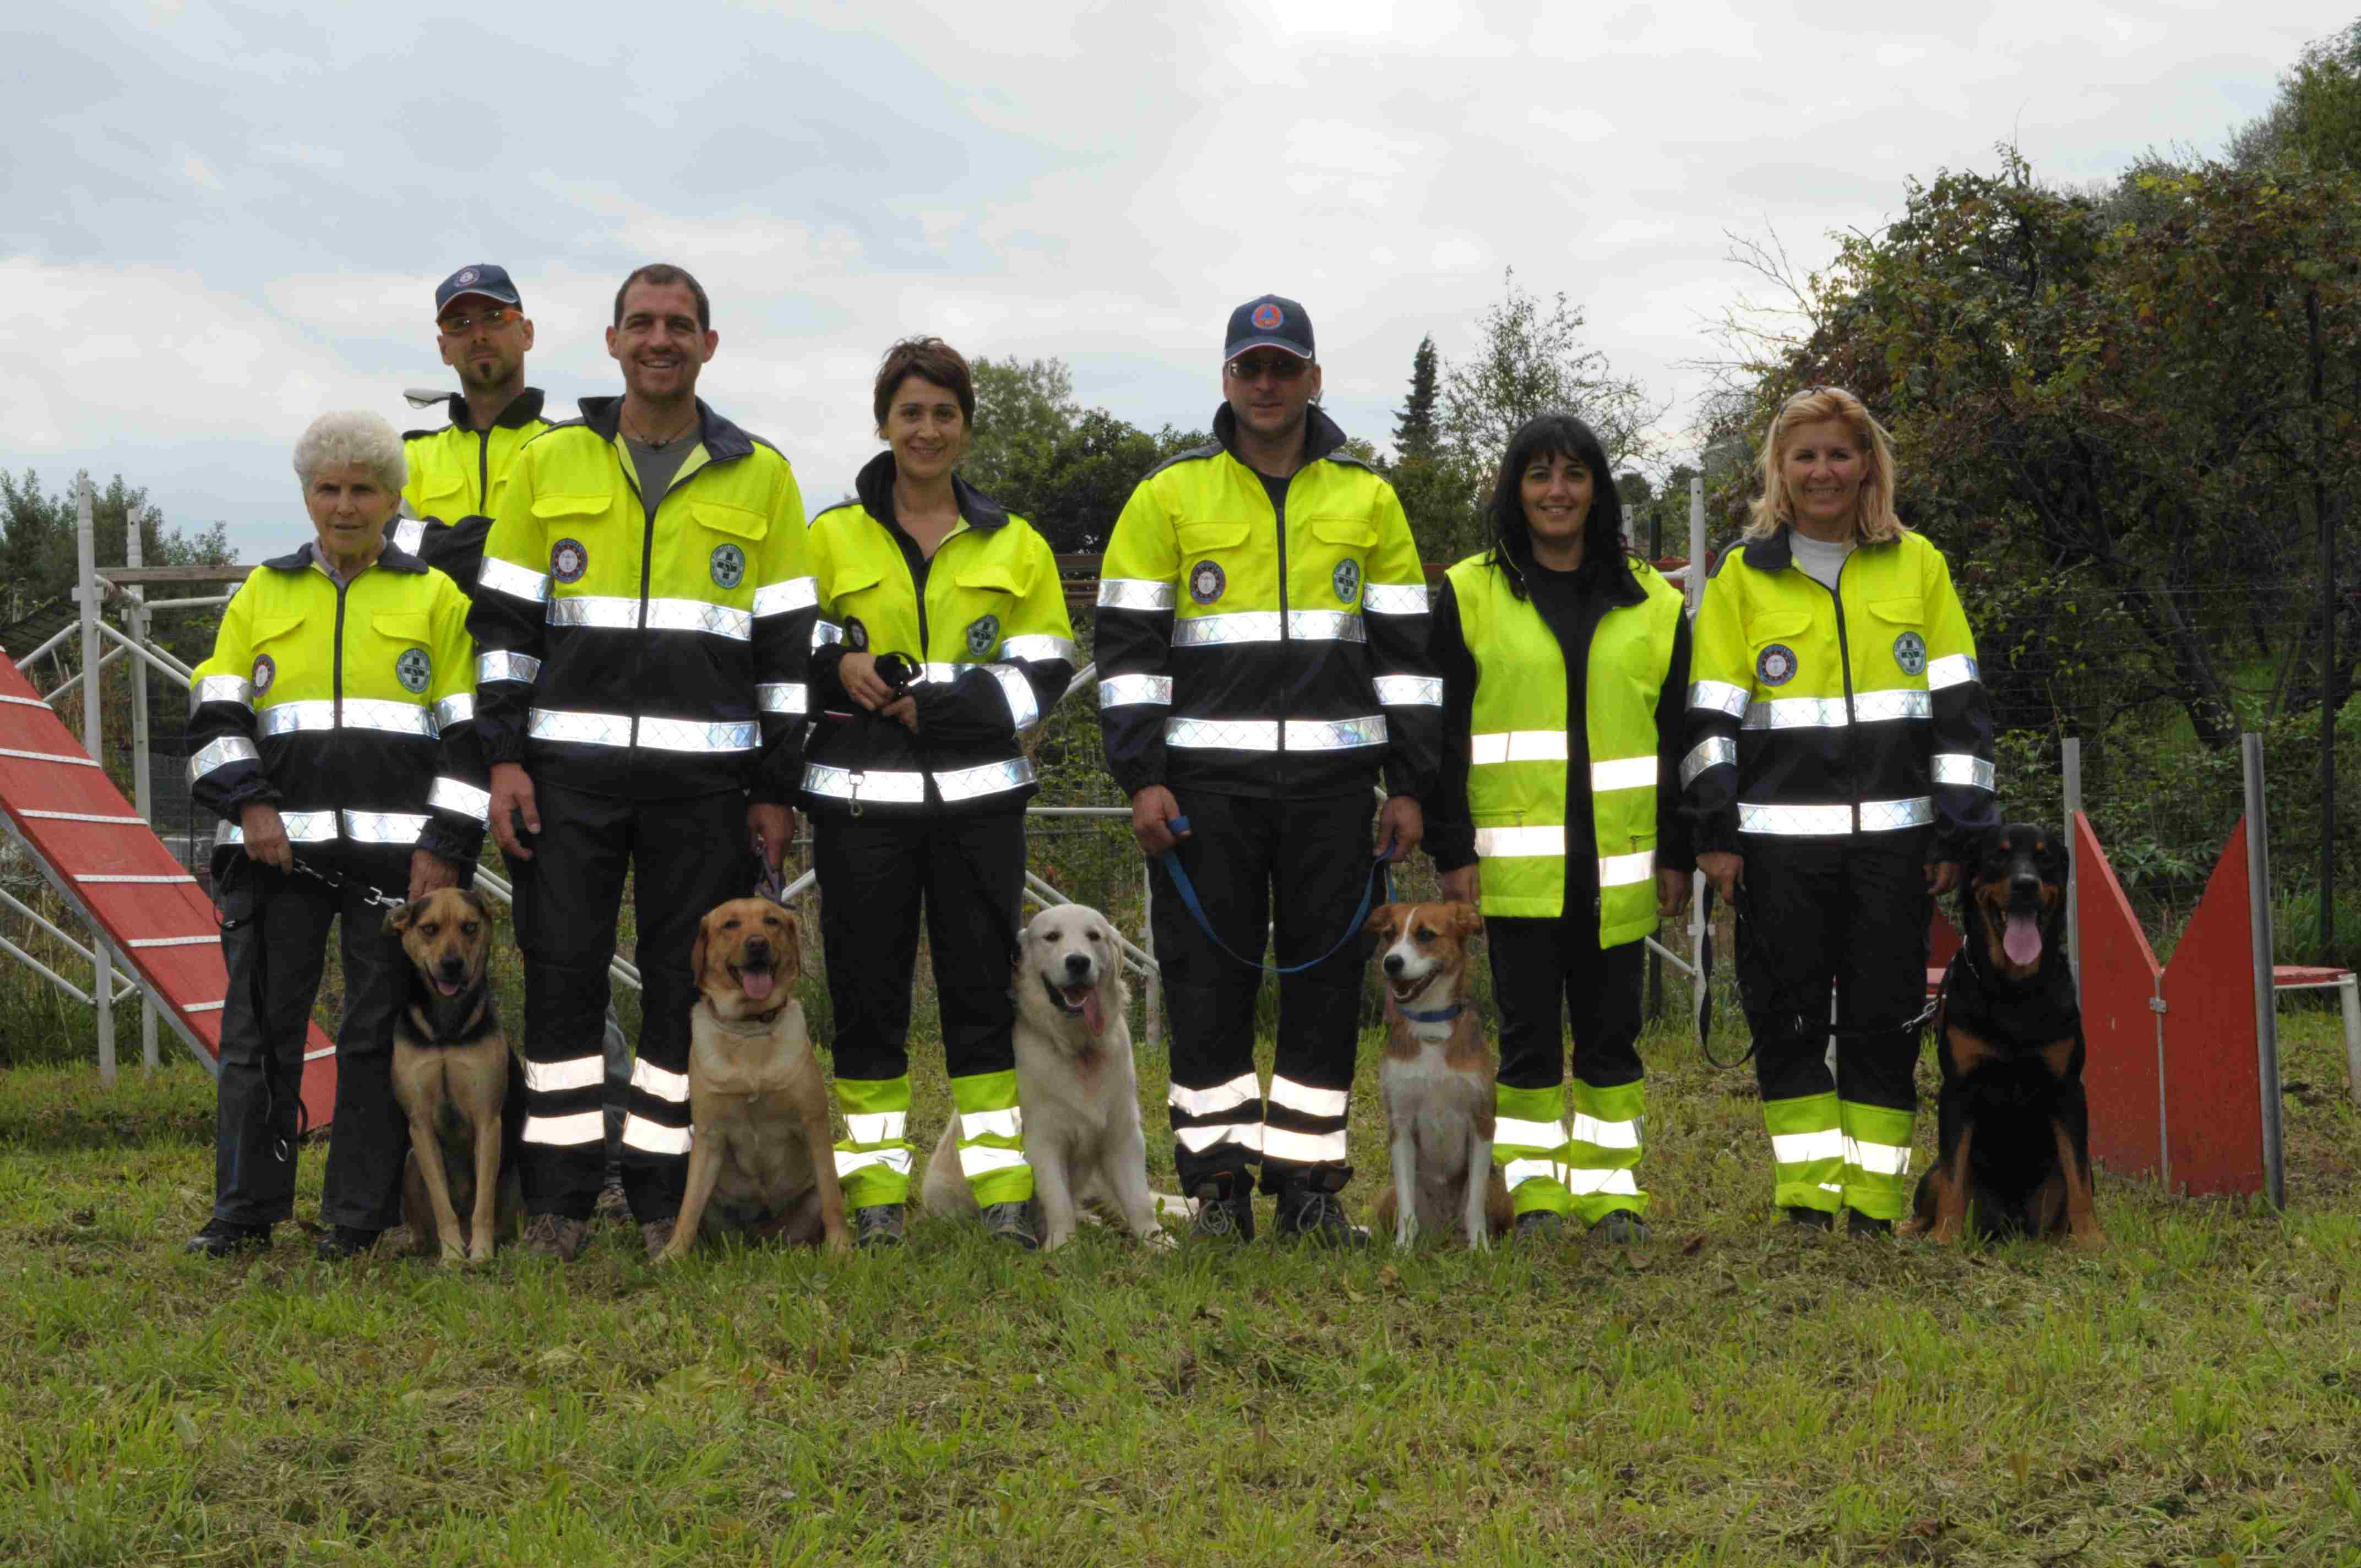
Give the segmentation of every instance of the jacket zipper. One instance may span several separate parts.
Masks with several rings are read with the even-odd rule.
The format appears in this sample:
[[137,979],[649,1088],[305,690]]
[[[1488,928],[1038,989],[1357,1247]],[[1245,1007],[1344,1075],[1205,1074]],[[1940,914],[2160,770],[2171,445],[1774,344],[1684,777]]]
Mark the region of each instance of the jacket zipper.
[[[645,691],[648,617],[653,555],[653,539],[656,508],[662,497],[652,502],[642,494],[626,448],[617,453],[618,465],[622,468],[628,488],[643,508],[642,562],[639,595],[637,628],[642,633],[637,651],[638,677],[634,688]],[[630,717],[631,748],[636,751],[640,715],[634,711]]]
[[[1848,633],[1840,590],[1843,571],[1850,563],[1850,552],[1839,565],[1836,585],[1818,585],[1817,578],[1809,578],[1830,594],[1835,610],[1846,716],[1844,749],[1847,763],[1848,793],[1858,795],[1860,781],[1857,752],[1853,685],[1850,677]],[[1860,829],[1859,801],[1848,802],[1854,835]]]
[[489,449],[490,430],[478,431],[479,450],[478,511],[489,511]]
[[[1282,653],[1281,667],[1286,668],[1285,651],[1290,640],[1288,553],[1286,531],[1287,518],[1283,510],[1275,509],[1274,520],[1277,546],[1279,632]],[[1278,717],[1275,751],[1277,780],[1281,798],[1285,798],[1288,774],[1289,751],[1285,740],[1286,712],[1282,711]],[[1290,475],[1285,488],[1290,503],[1294,475]],[[1257,476],[1257,487],[1263,488],[1268,505],[1268,493]]]

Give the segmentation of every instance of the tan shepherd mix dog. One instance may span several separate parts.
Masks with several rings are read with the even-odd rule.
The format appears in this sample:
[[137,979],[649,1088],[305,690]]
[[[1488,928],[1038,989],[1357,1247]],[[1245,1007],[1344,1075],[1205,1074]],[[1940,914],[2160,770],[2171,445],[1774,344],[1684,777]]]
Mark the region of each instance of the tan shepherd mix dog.
[[1496,1112],[1494,1059],[1472,1006],[1462,999],[1469,940],[1484,929],[1480,910],[1466,904],[1391,904],[1372,911],[1366,929],[1378,937],[1380,963],[1389,983],[1389,1041],[1378,1076],[1389,1127],[1392,1180],[1375,1206],[1373,1223],[1380,1229],[1391,1224],[1397,1247],[1411,1246],[1421,1227],[1443,1231],[1461,1227],[1471,1249],[1488,1250],[1491,1235],[1505,1234],[1511,1221],[1510,1197],[1492,1158]]
[[751,896],[719,905],[702,919],[690,962],[701,999],[693,1006],[689,1069],[693,1133],[683,1204],[660,1264],[685,1256],[703,1232],[738,1231],[846,1251],[851,1246],[834,1159],[829,1096],[793,990],[800,972],[800,927],[796,915],[764,899]]
[[[489,979],[491,917],[483,898],[469,887],[437,890],[389,912],[385,929],[399,937],[411,967],[410,989],[395,1026],[392,1079],[395,1094],[408,1122],[411,1147],[404,1172],[403,1211],[420,1253],[438,1251],[445,1264],[486,1263],[492,1257],[497,1234],[510,1234],[522,1209],[517,1174],[504,1166],[505,1119],[511,1078],[522,1069],[500,1027]],[[471,1216],[463,1232],[460,1212]]]

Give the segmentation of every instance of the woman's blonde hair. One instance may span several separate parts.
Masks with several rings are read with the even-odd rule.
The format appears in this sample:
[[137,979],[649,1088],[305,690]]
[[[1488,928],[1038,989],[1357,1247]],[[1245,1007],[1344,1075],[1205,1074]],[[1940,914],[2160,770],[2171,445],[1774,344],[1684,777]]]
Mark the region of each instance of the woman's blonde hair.
[[1768,538],[1794,521],[1793,509],[1784,484],[1780,466],[1793,430],[1801,425],[1833,420],[1843,420],[1870,459],[1859,496],[1854,525],[1856,542],[1890,543],[1905,530],[1894,510],[1894,464],[1889,435],[1855,395],[1840,388],[1808,388],[1787,398],[1772,422],[1760,451],[1758,477],[1762,492],[1750,502],[1750,521],[1742,536],[1750,541]]

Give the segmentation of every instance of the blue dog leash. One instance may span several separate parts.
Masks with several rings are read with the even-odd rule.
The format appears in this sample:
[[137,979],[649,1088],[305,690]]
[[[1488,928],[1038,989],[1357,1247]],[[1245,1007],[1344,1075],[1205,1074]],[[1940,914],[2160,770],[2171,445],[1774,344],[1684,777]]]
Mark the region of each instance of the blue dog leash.
[[[1217,950],[1243,965],[1282,976],[1301,972],[1326,961],[1360,936],[1372,905],[1372,895],[1381,875],[1390,902],[1390,874],[1383,872],[1389,850],[1381,848],[1375,852],[1370,875],[1367,877],[1360,904],[1340,939],[1318,958],[1283,969],[1242,957],[1219,938],[1203,912],[1194,887],[1180,863],[1177,841],[1175,847],[1158,857],[1172,881],[1180,900],[1202,935]],[[1189,819],[1184,816],[1169,819],[1169,827],[1177,839],[1189,831]]]

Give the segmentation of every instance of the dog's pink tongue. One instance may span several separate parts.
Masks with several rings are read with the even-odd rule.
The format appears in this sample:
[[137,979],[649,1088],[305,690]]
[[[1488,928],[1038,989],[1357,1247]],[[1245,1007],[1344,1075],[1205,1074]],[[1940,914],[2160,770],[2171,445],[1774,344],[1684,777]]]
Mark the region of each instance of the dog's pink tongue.
[[741,991],[751,1000],[758,1002],[766,999],[773,991],[775,976],[769,970],[745,970],[738,976]]
[[1087,1028],[1094,1036],[1104,1032],[1104,1014],[1099,987],[1094,985],[1084,990],[1082,1006]]
[[2012,914],[2007,917],[2003,944],[2004,952],[2013,965],[2031,966],[2039,959],[2042,950],[2042,940],[2037,924],[2031,916]]

